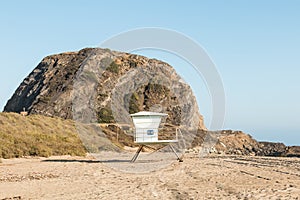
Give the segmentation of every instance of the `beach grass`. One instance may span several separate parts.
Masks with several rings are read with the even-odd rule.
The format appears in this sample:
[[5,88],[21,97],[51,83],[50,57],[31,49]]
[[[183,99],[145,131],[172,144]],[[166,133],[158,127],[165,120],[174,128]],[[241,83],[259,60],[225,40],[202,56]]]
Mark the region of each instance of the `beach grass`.
[[74,122],[70,120],[66,120],[56,117],[48,117],[37,115],[22,116],[16,113],[0,113],[0,158],[11,158],[29,156],[37,156],[48,157],[54,155],[62,155],[83,156],[86,154],[86,150],[78,136]]

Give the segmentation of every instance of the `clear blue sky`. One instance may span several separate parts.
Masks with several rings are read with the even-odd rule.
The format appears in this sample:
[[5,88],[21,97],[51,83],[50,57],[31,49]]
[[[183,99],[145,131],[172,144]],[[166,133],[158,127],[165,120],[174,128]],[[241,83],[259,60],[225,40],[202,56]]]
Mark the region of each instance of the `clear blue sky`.
[[[78,50],[85,47],[94,47],[115,34],[136,28],[145,27],[158,27],[176,30],[190,37],[204,47],[216,65],[222,77],[226,92],[226,114],[225,129],[243,130],[260,140],[279,141],[288,144],[300,145],[300,14],[300,1],[269,0],[233,1],[161,1],[157,0],[147,1],[67,1],[52,0],[48,1],[15,1],[1,1],[0,6],[0,56],[1,62],[0,85],[0,104],[2,108],[24,78],[29,74],[42,58],[48,55],[61,52]],[[201,112],[208,121],[210,117],[209,98],[205,93],[197,93]],[[162,53],[159,58],[171,63],[179,72],[184,63],[176,58]],[[143,54],[153,57],[153,53],[144,50]],[[193,88],[197,87],[195,83],[191,83]]]

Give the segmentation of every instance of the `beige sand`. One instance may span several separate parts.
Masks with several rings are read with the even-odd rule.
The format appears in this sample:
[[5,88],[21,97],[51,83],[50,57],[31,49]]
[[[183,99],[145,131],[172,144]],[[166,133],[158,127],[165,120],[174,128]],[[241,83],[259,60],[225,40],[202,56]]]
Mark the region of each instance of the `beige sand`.
[[[113,169],[94,159],[74,157],[28,158],[4,160],[0,164],[0,199],[10,198],[23,199],[300,199],[300,158],[280,158],[221,156],[198,158],[195,154],[186,154],[182,163],[175,162],[163,169],[155,172],[138,174],[126,173]],[[129,165],[138,165],[143,162],[138,162],[134,164],[126,163]]]

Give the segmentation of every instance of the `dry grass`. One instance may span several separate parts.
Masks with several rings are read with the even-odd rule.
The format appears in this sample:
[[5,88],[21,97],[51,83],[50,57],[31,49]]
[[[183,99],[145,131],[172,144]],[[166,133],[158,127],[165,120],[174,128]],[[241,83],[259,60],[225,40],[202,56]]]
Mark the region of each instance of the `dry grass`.
[[53,155],[85,155],[86,151],[78,136],[74,122],[70,120],[65,120],[58,118],[54,118],[37,115],[32,115],[25,117],[15,113],[0,113],[0,158],[8,158],[28,156],[43,156],[47,157]]

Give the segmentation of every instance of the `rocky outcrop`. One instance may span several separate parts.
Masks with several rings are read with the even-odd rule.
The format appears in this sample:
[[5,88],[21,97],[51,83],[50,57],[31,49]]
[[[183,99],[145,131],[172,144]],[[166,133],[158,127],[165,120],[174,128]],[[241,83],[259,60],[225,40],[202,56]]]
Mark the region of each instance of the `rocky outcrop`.
[[211,153],[225,154],[240,155],[265,156],[300,157],[300,146],[290,146],[292,147],[287,146],[282,143],[264,142],[259,142],[254,139],[248,134],[244,133],[240,131],[225,130],[220,132],[216,146],[211,150]]
[[286,150],[283,155],[287,157],[299,157],[300,159],[300,146],[288,146],[286,149]]
[[7,103],[4,109],[5,112],[20,112],[24,109],[31,114],[39,114],[49,116],[57,116],[66,119],[74,119],[85,122],[117,123],[128,123],[128,113],[132,113],[143,110],[155,111],[169,113],[166,122],[177,126],[184,125],[190,128],[199,129],[205,129],[203,118],[199,113],[197,103],[191,89],[180,77],[171,66],[164,62],[154,59],[150,59],[142,56],[96,48],[88,48],[76,52],[64,53],[45,57],[21,84],[12,97]]
[[263,142],[262,142],[257,142],[259,143],[260,151],[256,153],[256,155],[269,156],[285,156],[287,151],[288,147],[282,143]]
[[255,152],[259,152],[260,151],[259,146],[260,146],[258,142],[249,135],[244,133],[241,131],[239,131],[225,130],[220,133],[218,142],[215,147],[216,151],[220,153],[230,154],[245,155],[255,155]]

